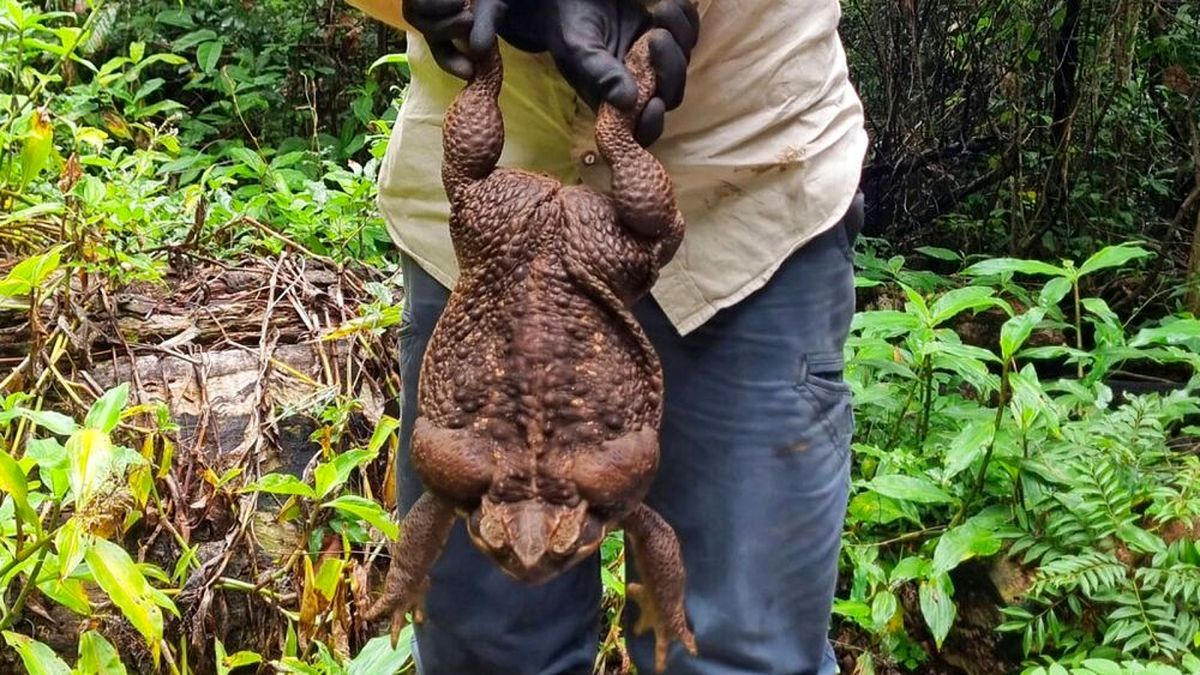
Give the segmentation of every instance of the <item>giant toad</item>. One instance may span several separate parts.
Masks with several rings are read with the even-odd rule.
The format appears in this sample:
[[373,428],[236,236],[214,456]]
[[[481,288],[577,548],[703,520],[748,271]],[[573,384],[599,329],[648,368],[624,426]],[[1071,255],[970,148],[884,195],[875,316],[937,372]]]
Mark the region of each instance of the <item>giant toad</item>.
[[[367,613],[369,618],[391,613],[395,632],[421,600],[429,569],[442,549],[456,517],[463,517],[473,543],[512,577],[528,583],[543,582],[595,552],[610,529],[623,528],[633,547],[641,581],[628,589],[641,608],[641,626],[656,631],[656,665],[661,671],[671,639],[696,652],[683,607],[684,574],[678,541],[669,524],[642,502],[658,466],[663,387],[660,361],[628,308],[648,291],[678,246],[685,230],[666,171],[633,137],[633,115],[604,104],[596,115],[597,146],[612,170],[612,190],[606,194],[581,186],[567,187],[546,176],[496,166],[504,143],[504,128],[497,100],[503,75],[500,55],[495,49],[475,66],[476,76],[456,98],[445,115],[442,177],[452,210],[449,225],[461,275],[430,340],[420,374],[419,413],[412,436],[412,460],[427,489],[404,519],[401,540],[396,544],[384,594]],[[655,87],[646,34],[625,59],[638,83],[640,111]]]

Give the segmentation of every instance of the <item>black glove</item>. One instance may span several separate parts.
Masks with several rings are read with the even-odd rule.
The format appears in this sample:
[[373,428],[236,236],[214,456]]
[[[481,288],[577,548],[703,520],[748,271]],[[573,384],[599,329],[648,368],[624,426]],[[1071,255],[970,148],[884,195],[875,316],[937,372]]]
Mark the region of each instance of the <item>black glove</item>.
[[[679,106],[683,100],[687,65],[699,31],[699,15],[690,0],[659,0],[647,11],[638,0],[548,0],[544,5],[543,27],[546,47],[554,58],[561,73],[594,110],[603,100],[626,112],[636,104],[636,83],[622,61],[635,40],[651,27],[665,28],[670,33],[651,42],[651,60],[657,76],[657,89],[641,113],[635,131],[636,138],[644,146],[656,141],[663,131],[665,112]],[[501,27],[500,34],[517,47],[518,36],[510,37],[506,27]]]
[[[505,38],[517,47],[529,51],[545,51],[544,42],[540,41],[541,21],[537,18],[545,12],[538,10],[540,0],[471,0],[469,10],[467,0],[403,0],[402,11],[405,20],[423,35],[429,45],[432,56],[442,69],[463,79],[469,79],[474,72],[470,54],[482,54],[491,49],[502,26]],[[459,45],[470,52],[465,54]]]

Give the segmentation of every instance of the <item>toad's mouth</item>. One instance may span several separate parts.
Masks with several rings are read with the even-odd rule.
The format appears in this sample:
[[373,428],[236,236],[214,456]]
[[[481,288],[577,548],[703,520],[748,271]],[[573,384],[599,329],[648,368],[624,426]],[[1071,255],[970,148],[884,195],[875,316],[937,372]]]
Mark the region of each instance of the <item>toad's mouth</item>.
[[592,554],[598,549],[608,529],[605,523],[589,511],[587,501],[581,500],[572,505],[557,504],[534,498],[508,502],[498,502],[485,495],[480,505],[470,513],[466,520],[468,532],[476,547],[490,557],[508,574],[519,581],[530,584],[546,582]]

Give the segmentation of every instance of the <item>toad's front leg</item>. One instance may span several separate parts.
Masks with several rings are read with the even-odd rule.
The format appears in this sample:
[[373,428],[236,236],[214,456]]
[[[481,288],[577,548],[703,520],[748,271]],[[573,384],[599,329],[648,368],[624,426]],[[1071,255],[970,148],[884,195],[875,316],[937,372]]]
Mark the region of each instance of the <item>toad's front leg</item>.
[[632,546],[640,583],[628,585],[627,594],[638,603],[640,615],[634,631],[640,633],[652,628],[655,635],[655,670],[661,673],[665,668],[670,641],[679,640],[690,654],[695,655],[697,651],[694,635],[688,627],[684,607],[685,571],[683,565],[679,542],[672,528],[654,511],[642,503],[621,523]]
[[444,547],[455,519],[455,511],[452,505],[430,492],[425,492],[403,519],[401,539],[391,546],[392,558],[383,594],[363,615],[370,622],[390,612],[393,646],[406,622],[405,615],[418,606],[425,589],[430,568]]

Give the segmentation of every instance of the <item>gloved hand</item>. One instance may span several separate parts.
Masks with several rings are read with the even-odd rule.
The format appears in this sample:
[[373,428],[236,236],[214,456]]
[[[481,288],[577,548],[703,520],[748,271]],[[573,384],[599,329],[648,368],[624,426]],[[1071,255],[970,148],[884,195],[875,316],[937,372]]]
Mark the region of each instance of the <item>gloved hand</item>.
[[[651,27],[666,28],[669,34],[651,42],[651,60],[657,76],[657,89],[641,113],[635,129],[635,137],[644,146],[652,143],[662,134],[665,112],[679,106],[683,100],[688,62],[699,33],[699,15],[690,0],[658,0],[647,11],[638,0],[549,0],[544,3],[543,27],[545,44],[563,75],[587,103],[595,109],[603,100],[626,112],[636,104],[636,83],[622,61],[635,40]],[[517,45],[502,27],[499,34]]]
[[403,0],[402,11],[405,20],[423,36],[429,45],[432,56],[442,69],[462,79],[469,79],[473,73],[472,55],[482,54],[493,47],[502,25],[505,38],[515,46],[526,51],[545,51],[544,43],[539,39],[541,22],[535,19],[544,12],[538,10],[540,0],[457,0]]

